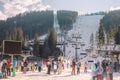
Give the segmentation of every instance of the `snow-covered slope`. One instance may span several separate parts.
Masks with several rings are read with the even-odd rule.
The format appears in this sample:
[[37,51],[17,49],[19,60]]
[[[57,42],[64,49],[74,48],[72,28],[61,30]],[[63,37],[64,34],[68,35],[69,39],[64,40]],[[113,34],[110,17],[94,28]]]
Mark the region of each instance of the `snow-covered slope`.
[[[80,39],[80,42],[84,43],[82,42],[84,42],[86,46],[85,47],[81,47],[78,43],[78,48],[81,48],[77,50],[78,56],[79,58],[79,54],[82,52],[83,52],[84,49],[88,46],[89,46],[90,36],[93,32],[95,34],[98,29],[100,20],[103,18],[103,15],[94,15],[92,16],[79,16],[76,22],[73,26],[73,29],[69,31],[68,30],[68,35],[71,36],[73,35],[71,34],[81,34],[82,39]],[[75,46],[69,44],[66,48],[66,55],[70,54],[69,55],[69,57],[75,56],[76,51],[75,50]]]
[[91,39],[89,39],[91,34],[92,34],[93,31],[94,35],[98,29],[100,20],[103,18],[103,15],[95,15],[91,16],[79,16],[76,22],[73,26],[75,27],[70,31],[69,32],[68,34],[78,33],[78,32],[82,35],[82,39],[81,40],[87,44],[89,44],[89,40]]

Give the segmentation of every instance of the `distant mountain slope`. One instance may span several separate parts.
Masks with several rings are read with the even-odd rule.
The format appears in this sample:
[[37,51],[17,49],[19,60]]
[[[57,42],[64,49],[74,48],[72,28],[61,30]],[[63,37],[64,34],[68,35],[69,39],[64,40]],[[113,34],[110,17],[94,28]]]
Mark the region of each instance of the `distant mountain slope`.
[[57,11],[57,17],[59,26],[60,24],[60,29],[67,30],[69,30],[73,28],[73,25],[76,21],[77,16],[78,18],[78,12],[74,11],[58,10],[60,11]]

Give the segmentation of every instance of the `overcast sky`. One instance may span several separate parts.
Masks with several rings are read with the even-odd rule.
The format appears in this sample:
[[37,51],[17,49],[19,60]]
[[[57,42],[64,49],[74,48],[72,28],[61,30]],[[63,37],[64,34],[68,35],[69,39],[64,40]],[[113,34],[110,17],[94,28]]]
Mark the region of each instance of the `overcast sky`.
[[120,0],[0,0],[0,19],[4,20],[5,19],[8,17],[15,16],[16,14],[23,13],[27,11],[33,11],[37,10],[36,11],[44,10],[48,9],[46,10],[71,10],[78,11],[80,15],[81,14],[86,13],[91,13],[101,11],[107,11],[116,9],[120,9]]

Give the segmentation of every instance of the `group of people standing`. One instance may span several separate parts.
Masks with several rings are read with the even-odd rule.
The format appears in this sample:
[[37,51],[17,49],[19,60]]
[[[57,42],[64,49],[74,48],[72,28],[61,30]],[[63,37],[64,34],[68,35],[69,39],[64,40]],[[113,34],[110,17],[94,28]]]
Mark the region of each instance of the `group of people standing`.
[[94,62],[93,66],[92,67],[92,80],[113,80],[113,66],[112,62],[104,60],[101,62]]
[[[76,74],[80,74],[81,62],[79,61],[76,62],[74,58],[71,63],[71,67],[72,69],[71,74],[74,75],[75,75],[76,71],[78,73]],[[87,73],[87,62],[84,63],[84,68],[83,68],[85,73]],[[76,70],[76,69],[77,69],[78,70]]]
[[[21,67],[21,71],[26,74],[27,71],[29,70],[33,71],[31,70],[35,69],[35,67],[33,67],[33,65],[28,65],[32,62],[27,62],[26,60],[22,62],[19,63],[19,61],[15,60],[14,59],[12,63],[10,59],[4,60],[6,59],[0,61],[0,76],[4,77],[5,79],[8,76],[15,76],[16,68],[17,70],[20,65]],[[113,80],[113,74],[114,64],[110,61],[104,60],[101,62],[94,62],[91,68],[92,72],[92,80]],[[64,63],[63,63],[64,61],[60,59],[58,60],[50,60],[48,59],[44,65],[46,65],[47,70],[47,74],[51,74],[51,71],[53,71],[55,75],[57,73],[60,74],[61,74],[63,69],[64,69]],[[75,73],[76,71],[78,75],[80,72],[81,62],[78,61],[77,63],[75,59],[74,58],[71,62],[71,67],[72,69],[71,74],[74,75],[75,75]],[[39,60],[38,60],[36,64],[34,64],[34,66],[37,66],[36,69],[38,69],[39,72],[41,72],[43,65],[43,61]],[[84,72],[87,72],[87,62],[84,63],[85,69],[84,67]],[[29,67],[30,66],[31,69],[28,69]]]
[[50,60],[48,59],[46,66],[47,64],[47,74],[50,74],[51,71],[53,71],[55,75],[58,71],[58,74],[61,74],[63,69],[64,69],[64,64],[62,60],[60,58],[58,61],[54,60]]
[[[92,73],[92,80],[113,80],[113,77],[114,65],[111,61],[107,60],[103,60],[102,62],[96,62],[95,60],[91,67]],[[76,62],[74,58],[71,63],[71,67],[72,69],[71,74],[74,75],[75,75],[76,70],[77,68],[77,74],[81,73],[80,72],[81,63],[80,62]],[[87,72],[87,62],[85,62],[84,65],[84,72]]]
[[[4,60],[6,59],[4,59],[0,61],[0,78],[7,78],[7,76],[13,76],[13,78],[16,74],[15,75],[17,64],[16,59],[15,61],[14,59],[12,63],[10,59]],[[11,75],[11,73],[12,73],[12,74]]]
[[12,62],[10,59],[2,59],[0,62],[0,78],[7,78],[8,76],[12,76],[12,77],[16,76],[16,72],[18,69],[20,65],[21,67],[21,71],[23,71],[23,73],[26,73],[27,69],[27,65],[28,65],[27,61],[24,61],[23,63],[23,67],[21,62],[19,65],[18,62],[15,58]]

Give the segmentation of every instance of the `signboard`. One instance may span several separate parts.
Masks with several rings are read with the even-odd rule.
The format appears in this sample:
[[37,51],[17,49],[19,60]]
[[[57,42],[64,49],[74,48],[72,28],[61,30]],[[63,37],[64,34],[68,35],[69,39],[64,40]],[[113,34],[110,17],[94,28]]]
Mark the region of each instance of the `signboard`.
[[8,40],[4,40],[3,43],[3,53],[6,54],[21,54],[22,49],[22,45],[21,41],[14,41],[10,40],[12,41]]

